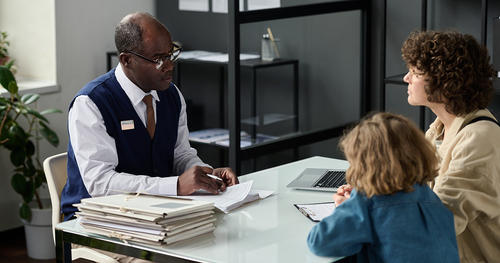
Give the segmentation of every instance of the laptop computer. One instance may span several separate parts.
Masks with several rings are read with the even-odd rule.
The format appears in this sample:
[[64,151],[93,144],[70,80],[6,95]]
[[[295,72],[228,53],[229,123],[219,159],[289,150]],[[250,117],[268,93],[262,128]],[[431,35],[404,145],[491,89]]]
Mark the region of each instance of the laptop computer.
[[345,169],[330,169],[310,168],[306,168],[300,175],[287,185],[288,188],[299,189],[304,190],[327,191],[336,191],[339,186],[346,184],[345,177]]

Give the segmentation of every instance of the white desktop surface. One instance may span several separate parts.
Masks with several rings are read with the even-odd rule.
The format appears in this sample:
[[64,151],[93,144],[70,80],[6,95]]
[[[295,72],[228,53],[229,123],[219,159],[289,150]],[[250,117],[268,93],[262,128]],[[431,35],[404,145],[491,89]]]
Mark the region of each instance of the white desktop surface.
[[[236,209],[227,214],[218,212],[215,232],[169,245],[161,246],[151,246],[134,243],[129,243],[130,246],[190,260],[204,262],[330,262],[335,259],[314,256],[309,250],[306,243],[307,236],[314,223],[300,213],[292,204],[297,203],[304,203],[332,201],[332,193],[286,189],[287,184],[306,168],[348,168],[347,161],[322,157],[312,157],[306,159],[249,174],[239,177],[240,182],[254,180],[253,189],[272,190],[275,194],[265,199],[256,201]],[[88,233],[73,220],[58,224],[55,228],[68,232],[118,243],[123,243],[115,238],[109,238]]]

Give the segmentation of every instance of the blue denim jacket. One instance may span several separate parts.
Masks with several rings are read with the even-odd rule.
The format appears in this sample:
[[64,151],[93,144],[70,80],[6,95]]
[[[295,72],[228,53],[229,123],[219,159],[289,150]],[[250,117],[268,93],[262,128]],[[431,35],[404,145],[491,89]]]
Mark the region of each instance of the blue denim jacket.
[[363,193],[353,190],[350,198],[336,208],[333,213],[314,226],[309,234],[307,242],[311,251],[319,256],[336,257],[355,255],[358,262],[459,262],[454,226],[453,215],[427,185],[414,184],[414,191],[408,192],[399,192],[389,195],[378,195],[368,198]]

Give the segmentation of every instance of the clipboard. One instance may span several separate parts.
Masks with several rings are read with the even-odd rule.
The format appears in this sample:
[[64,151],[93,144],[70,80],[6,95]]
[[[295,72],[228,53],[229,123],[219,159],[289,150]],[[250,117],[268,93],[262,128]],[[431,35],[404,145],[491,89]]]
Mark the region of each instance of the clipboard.
[[301,213],[312,221],[315,222],[319,222],[324,218],[332,214],[335,209],[335,203],[333,202],[323,202],[319,203],[298,204],[294,204],[294,205]]

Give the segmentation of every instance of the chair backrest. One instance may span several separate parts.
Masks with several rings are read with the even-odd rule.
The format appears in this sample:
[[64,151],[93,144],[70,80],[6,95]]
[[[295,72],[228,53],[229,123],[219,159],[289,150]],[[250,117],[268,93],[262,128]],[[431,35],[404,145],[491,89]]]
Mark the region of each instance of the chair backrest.
[[55,225],[61,222],[60,202],[62,190],[66,182],[67,178],[67,153],[62,153],[49,157],[43,161],[43,165],[44,171],[46,178],[50,196],[52,208],[52,222],[53,234]]

